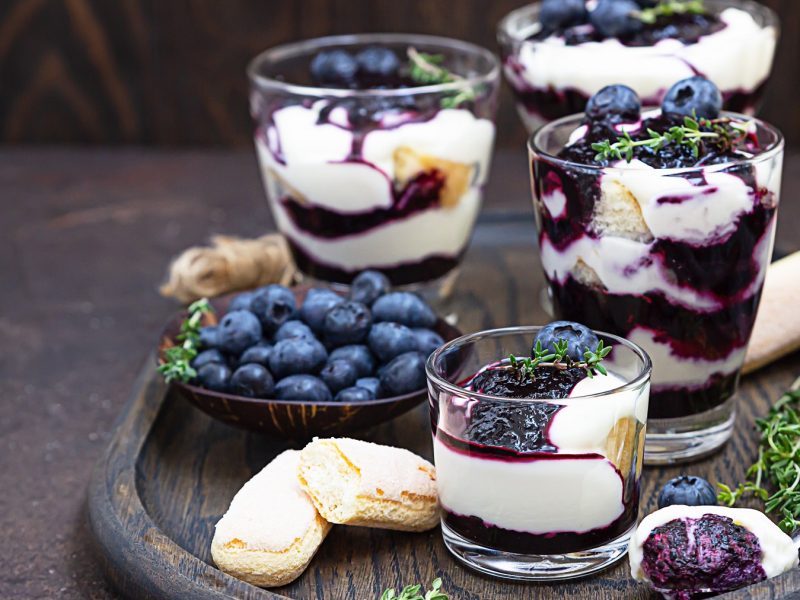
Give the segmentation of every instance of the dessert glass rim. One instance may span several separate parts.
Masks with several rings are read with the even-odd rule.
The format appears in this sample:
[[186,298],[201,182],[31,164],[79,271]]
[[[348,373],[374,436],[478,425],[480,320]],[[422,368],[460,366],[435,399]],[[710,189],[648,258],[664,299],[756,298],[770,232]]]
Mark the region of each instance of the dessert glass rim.
[[[541,4],[541,0],[536,0],[513,10],[504,16],[499,22],[497,28],[497,37],[501,43],[505,40],[520,43],[528,43],[532,44],[541,43],[541,40],[529,40],[528,37],[539,30],[531,26],[525,27],[515,27],[514,22],[537,12]],[[776,12],[771,8],[754,0],[704,0],[712,8],[720,12],[726,8],[739,8],[749,13],[762,28],[772,27],[778,34],[780,26],[780,20]],[[650,50],[658,45],[641,47],[631,46],[625,48],[632,51]]]
[[[628,172],[635,171],[648,172],[652,171],[667,175],[698,172],[696,171],[714,172],[723,171],[740,165],[758,163],[769,160],[784,150],[784,136],[778,128],[758,118],[730,111],[722,111],[719,116],[754,123],[758,129],[768,132],[773,138],[767,146],[758,153],[750,157],[742,157],[719,163],[686,167],[660,168],[649,167],[645,168],[630,164],[626,167],[620,167],[613,165],[601,165],[584,163],[561,158],[544,149],[540,137],[558,127],[563,126],[571,122],[575,122],[576,128],[583,124],[585,113],[575,113],[547,123],[541,126],[529,136],[527,144],[529,152],[534,154],[550,163],[573,169],[599,172]],[[660,107],[642,107],[642,114]]]
[[467,395],[471,398],[513,404],[534,402],[561,405],[576,403],[580,401],[610,396],[640,388],[649,381],[652,369],[652,361],[647,352],[636,344],[620,336],[597,330],[592,330],[596,334],[623,346],[638,356],[642,365],[637,375],[622,385],[605,391],[556,399],[550,398],[513,398],[491,395],[466,389],[443,378],[436,372],[435,365],[438,358],[457,345],[470,343],[487,338],[498,338],[510,335],[527,335],[531,336],[544,327],[528,325],[489,329],[463,335],[444,344],[435,350],[426,361],[426,373],[430,387],[431,382],[452,394],[462,396]]
[[[254,86],[263,91],[281,91],[292,94],[310,96],[351,98],[356,97],[403,97],[462,90],[463,88],[491,82],[500,76],[500,61],[492,51],[473,43],[448,37],[422,34],[387,33],[361,33],[317,37],[278,45],[263,51],[250,60],[246,69],[247,75]],[[287,82],[261,74],[261,67],[270,63],[276,63],[308,53],[321,48],[353,45],[389,43],[414,45],[415,41],[419,45],[433,45],[476,56],[487,62],[489,68],[477,73],[452,82],[412,87],[405,87],[386,89],[356,89],[318,86]]]

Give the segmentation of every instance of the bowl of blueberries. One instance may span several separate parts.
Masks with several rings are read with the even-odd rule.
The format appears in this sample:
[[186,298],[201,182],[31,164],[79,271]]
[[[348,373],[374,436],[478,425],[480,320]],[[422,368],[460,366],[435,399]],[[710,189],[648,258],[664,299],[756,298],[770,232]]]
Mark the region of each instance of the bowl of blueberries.
[[[172,381],[175,392],[211,416],[234,426],[289,439],[305,440],[317,435],[341,435],[376,425],[405,413],[426,399],[425,360],[438,346],[461,335],[460,331],[437,316],[428,304],[415,293],[391,290],[389,280],[378,271],[364,271],[354,279],[347,295],[327,288],[300,286],[289,288],[275,283],[255,290],[217,297],[209,302],[213,312],[203,314],[197,338],[197,353],[191,361],[192,377],[187,381]],[[161,336],[159,363],[167,361],[167,350],[182,343],[180,335],[186,326],[187,313],[183,311],[170,319]]]

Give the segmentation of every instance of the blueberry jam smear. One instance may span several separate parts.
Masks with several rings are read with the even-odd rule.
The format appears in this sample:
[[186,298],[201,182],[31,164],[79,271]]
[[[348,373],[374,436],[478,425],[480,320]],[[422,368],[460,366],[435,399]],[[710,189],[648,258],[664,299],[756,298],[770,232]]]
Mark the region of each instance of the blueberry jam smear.
[[554,399],[567,398],[579,381],[586,377],[586,372],[582,369],[575,368],[563,370],[552,368],[537,368],[535,378],[526,377],[520,378],[516,370],[502,366],[487,369],[477,374],[470,383],[470,388],[474,391],[488,395],[512,398],[539,399]]
[[462,434],[463,440],[483,445],[506,448],[518,452],[556,452],[556,447],[549,443],[545,434],[548,423],[560,408],[560,406],[543,403],[517,404],[512,406],[490,402],[481,402],[473,408],[469,424]]
[[676,519],[653,529],[643,546],[642,568],[658,590],[668,592],[676,599],[689,600],[703,593],[728,591],[765,580],[766,574],[761,564],[762,551],[758,538],[752,533],[728,517],[714,514],[707,514],[699,518]]

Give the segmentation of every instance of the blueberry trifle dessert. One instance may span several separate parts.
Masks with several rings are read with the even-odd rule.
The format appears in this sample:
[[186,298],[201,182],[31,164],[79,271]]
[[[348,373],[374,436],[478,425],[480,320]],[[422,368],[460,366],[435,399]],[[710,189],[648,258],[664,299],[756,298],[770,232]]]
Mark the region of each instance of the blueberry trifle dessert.
[[347,285],[359,271],[370,268],[384,272],[394,285],[419,285],[443,279],[455,269],[466,248],[480,206],[483,187],[488,175],[495,130],[493,120],[499,73],[498,63],[492,53],[470,44],[425,36],[367,34],[318,39],[274,48],[257,57],[250,66],[252,111],[258,125],[254,138],[273,216],[289,245],[295,263],[307,277]]
[[[444,538],[451,552],[478,570],[502,576],[536,579],[572,577],[603,568],[622,556],[637,515],[648,393],[649,360],[643,352],[621,339],[593,332],[579,323],[558,321],[541,328],[513,328],[473,334],[446,344],[429,358],[428,370],[434,450]],[[528,351],[523,355],[517,350],[527,339]],[[507,356],[495,355],[499,348],[510,351]]]
[[768,8],[748,0],[543,0],[510,13],[499,25],[499,38],[503,52],[504,72],[516,96],[518,110],[529,131],[548,121],[581,111],[589,97],[608,84],[623,83],[634,89],[646,105],[658,105],[673,82],[694,75],[701,75],[713,81],[721,89],[726,109],[751,114],[757,106],[770,73],[778,34],[777,17]]
[[[637,93],[623,85],[605,87],[588,101],[585,114],[564,118],[543,128],[531,141],[533,192],[541,258],[556,315],[624,336],[647,350],[654,362],[650,420],[665,420],[663,427],[674,433],[685,432],[687,448],[674,447],[688,456],[718,447],[729,435],[733,417],[732,399],[756,314],[765,273],[772,251],[781,176],[783,148],[781,134],[765,123],[734,113],[721,113],[721,93],[705,78],[693,77],[672,85],[660,107],[642,111]],[[697,434],[704,430],[711,435],[705,447]],[[659,432],[652,421],[647,435]]]

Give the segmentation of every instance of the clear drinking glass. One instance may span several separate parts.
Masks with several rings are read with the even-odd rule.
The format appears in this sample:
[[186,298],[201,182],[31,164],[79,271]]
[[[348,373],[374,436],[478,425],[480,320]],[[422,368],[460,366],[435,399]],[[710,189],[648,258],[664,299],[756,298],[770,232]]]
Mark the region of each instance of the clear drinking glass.
[[434,352],[426,363],[438,491],[442,509],[442,529],[445,545],[462,562],[478,571],[499,577],[524,580],[551,580],[578,577],[603,569],[625,555],[629,537],[636,524],[651,362],[644,350],[617,336],[596,332],[600,340],[614,348],[604,363],[610,375],[581,380],[566,399],[515,399],[490,396],[461,387],[478,372],[510,356],[527,357],[539,327],[515,327],[485,331],[457,338]]
[[759,105],[770,74],[779,31],[778,16],[766,6],[750,0],[705,0],[705,5],[726,22],[726,27],[691,43],[684,43],[676,39],[665,39],[649,45],[627,46],[616,39],[593,41],[590,33],[582,32],[586,39],[576,39],[569,43],[562,39],[529,39],[539,31],[539,2],[524,6],[508,14],[498,25],[498,39],[501,49],[505,76],[515,95],[519,116],[530,133],[547,122],[584,110],[587,100],[605,85],[624,84],[636,90],[644,105],[658,105],[671,85],[684,78],[699,74],[706,76],[721,89],[727,110],[754,114]]
[[[781,133],[761,120],[752,120],[761,151],[751,158],[700,167],[677,169],[654,169],[636,161],[622,166],[603,167],[576,163],[557,158],[572,133],[582,124],[582,113],[547,124],[529,139],[534,210],[541,258],[555,315],[623,336],[645,349],[654,362],[645,460],[648,465],[693,459],[716,450],[731,436],[735,415],[735,394],[774,241],[784,148]],[[742,114],[722,113],[736,120],[748,120]]]
[[[255,143],[268,199],[276,224],[286,239],[297,267],[307,278],[344,286],[363,269],[379,269],[397,285],[426,291],[449,290],[473,230],[489,170],[495,132],[494,120],[499,82],[499,60],[489,51],[473,44],[445,38],[403,34],[361,34],[314,39],[276,47],[257,56],[247,68],[251,83],[251,112],[256,122]],[[309,63],[319,52],[342,48],[352,53],[376,45],[392,49],[405,62],[410,47],[424,54],[441,56],[443,66],[458,78],[448,83],[416,87],[356,89],[320,88],[310,84]]]

